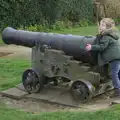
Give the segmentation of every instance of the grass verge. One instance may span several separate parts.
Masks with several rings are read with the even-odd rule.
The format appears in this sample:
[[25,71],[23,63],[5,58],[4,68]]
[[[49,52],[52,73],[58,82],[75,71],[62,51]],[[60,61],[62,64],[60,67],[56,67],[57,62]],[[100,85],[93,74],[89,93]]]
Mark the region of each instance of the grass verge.
[[77,120],[119,120],[120,118],[120,114],[119,116],[120,110],[120,105],[116,105],[118,106],[115,106],[110,109],[103,110],[94,112],[59,112],[45,113],[41,113],[35,114],[24,112],[20,110],[12,109],[8,108],[0,107],[0,119],[3,120],[21,120],[19,119],[26,120],[74,120],[72,119]]
[[84,36],[89,35],[93,35],[94,37],[97,32],[97,26],[87,26],[89,27],[85,27],[75,28],[65,29],[58,31],[51,30],[50,32],[64,34],[68,34],[79,35],[83,36],[82,35]]
[[29,68],[31,63],[31,62],[25,59],[11,58],[0,58],[0,91],[3,90],[13,87],[17,84],[21,82],[22,75],[24,71],[25,70]]
[[0,45],[1,45],[5,44],[3,43],[1,35],[0,36]]

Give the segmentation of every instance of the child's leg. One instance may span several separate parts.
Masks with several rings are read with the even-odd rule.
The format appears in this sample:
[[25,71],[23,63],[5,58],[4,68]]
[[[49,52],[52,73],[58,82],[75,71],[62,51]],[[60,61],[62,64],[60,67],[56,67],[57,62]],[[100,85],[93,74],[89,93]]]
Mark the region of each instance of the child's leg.
[[120,60],[115,60],[111,62],[111,67],[112,79],[113,85],[115,89],[119,89],[120,91],[120,81],[118,75],[118,73],[120,69]]

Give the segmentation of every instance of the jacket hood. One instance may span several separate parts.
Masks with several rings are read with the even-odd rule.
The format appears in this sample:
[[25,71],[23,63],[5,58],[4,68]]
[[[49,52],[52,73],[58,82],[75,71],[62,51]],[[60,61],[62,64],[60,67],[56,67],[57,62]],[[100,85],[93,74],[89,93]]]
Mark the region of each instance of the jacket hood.
[[120,33],[118,29],[108,29],[110,30],[106,30],[103,34],[103,35],[107,35],[112,37],[113,39],[118,40],[120,37]]

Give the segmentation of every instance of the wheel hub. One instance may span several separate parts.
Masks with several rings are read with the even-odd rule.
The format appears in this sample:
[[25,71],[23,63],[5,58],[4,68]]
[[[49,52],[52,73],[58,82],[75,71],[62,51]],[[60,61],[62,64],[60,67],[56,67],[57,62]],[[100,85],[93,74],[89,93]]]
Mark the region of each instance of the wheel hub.
[[89,101],[92,97],[91,91],[93,90],[90,90],[89,85],[84,83],[85,82],[80,81],[76,81],[74,82],[73,82],[71,86],[71,90],[70,91],[73,97],[76,101],[79,101],[83,103]]
[[38,92],[40,88],[39,78],[34,70],[29,69],[25,71],[22,77],[22,81],[24,86],[27,91],[27,92],[32,93]]

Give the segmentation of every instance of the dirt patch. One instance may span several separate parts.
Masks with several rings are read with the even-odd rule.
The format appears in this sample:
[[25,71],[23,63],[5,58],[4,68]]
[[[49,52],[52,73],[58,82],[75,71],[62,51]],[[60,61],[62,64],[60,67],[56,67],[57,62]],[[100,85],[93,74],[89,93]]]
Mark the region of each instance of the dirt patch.
[[0,57],[8,56],[9,55],[14,53],[12,53],[4,52],[0,52]]
[[12,98],[2,97],[1,95],[0,100],[0,101],[6,105],[6,107],[18,109],[20,109],[27,112],[37,113],[44,112],[53,112],[62,110],[62,111],[69,108],[70,107],[66,107],[58,105],[53,105],[39,101],[27,99],[24,99],[24,98],[20,100],[10,99]]
[[25,58],[26,58],[30,60],[31,58],[31,53],[32,49],[27,47],[20,46],[10,45],[3,45],[5,46],[0,46],[0,54],[1,52],[4,53],[13,53],[11,54],[3,57],[8,57],[12,58],[10,57],[15,58],[19,58],[17,57],[22,58],[20,57]]
[[97,98],[97,100],[93,99],[92,102],[91,102],[87,104],[81,105],[81,107],[79,108],[75,108],[61,105],[57,104],[51,104],[49,103],[36,100],[28,99],[24,98],[19,100],[12,99],[7,97],[2,97],[1,95],[0,100],[0,101],[4,103],[7,107],[11,108],[20,109],[27,112],[31,112],[37,114],[35,113],[45,112],[49,112],[64,111],[77,112],[75,111],[84,112],[82,111],[87,112],[89,111],[92,112],[99,110],[101,110],[111,107],[110,104],[112,100],[108,99],[103,99],[103,96]]

